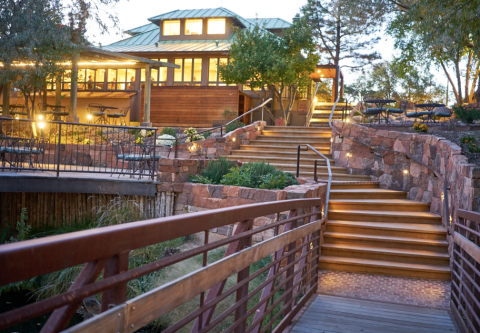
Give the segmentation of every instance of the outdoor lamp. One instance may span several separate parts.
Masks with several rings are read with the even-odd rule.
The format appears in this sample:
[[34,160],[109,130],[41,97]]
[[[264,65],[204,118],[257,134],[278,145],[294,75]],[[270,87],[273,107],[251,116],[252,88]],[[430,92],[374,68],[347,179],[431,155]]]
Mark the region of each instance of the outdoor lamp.
[[87,116],[88,121],[89,120],[93,119],[92,118],[92,117],[89,113]]
[[193,151],[197,148],[195,147],[197,146],[193,145],[188,148],[192,151]]
[[333,142],[334,142],[333,138],[332,137],[330,141]]
[[346,120],[347,123],[351,121],[350,120],[348,117]]
[[43,120],[43,116],[41,115],[40,114],[38,118],[40,119],[38,120]]
[[444,199],[444,194],[442,192],[441,197],[442,202]]
[[17,116],[19,115],[15,116],[15,119],[19,120],[19,116]]
[[235,142],[236,141],[236,137],[233,137],[232,140],[232,142]]
[[406,176],[408,173],[408,169],[404,169],[403,172]]
[[351,157],[351,153],[349,152],[347,152],[346,155],[347,157]]
[[45,122],[39,122],[38,125],[39,128],[42,129],[43,129],[45,124],[43,123]]

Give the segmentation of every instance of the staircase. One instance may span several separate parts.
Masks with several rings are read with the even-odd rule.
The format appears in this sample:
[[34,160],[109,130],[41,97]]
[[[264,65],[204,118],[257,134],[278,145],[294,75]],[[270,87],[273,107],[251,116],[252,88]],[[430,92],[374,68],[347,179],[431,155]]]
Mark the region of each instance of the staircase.
[[319,262],[320,269],[362,273],[369,273],[428,279],[450,280],[451,276],[449,265],[448,244],[446,240],[446,230],[441,224],[441,217],[429,212],[430,205],[405,199],[406,192],[379,189],[377,182],[334,183],[330,195],[328,220]]
[[[328,126],[328,122],[334,103],[317,103],[314,110],[312,114],[312,118],[310,120],[310,127],[321,127]],[[345,103],[341,103],[336,105],[332,120],[342,120],[342,114],[345,107]],[[347,113],[353,108],[349,105],[347,105]]]
[[[296,174],[298,145],[301,144],[309,144],[328,158],[331,158],[331,129],[328,127],[300,127],[290,126],[286,127],[272,126],[266,126],[256,140],[251,140],[248,145],[241,145],[239,150],[233,150],[231,155],[226,157],[231,160],[237,160],[242,162],[265,161],[275,166],[279,169]],[[314,160],[318,159],[317,170],[317,175],[319,179],[328,179],[328,171],[325,160],[318,155],[311,151],[302,151],[300,162],[300,177],[313,178],[314,174]],[[370,176],[347,174],[346,168],[338,167],[333,166],[335,162],[331,161],[332,179],[339,181],[366,181],[370,180]]]

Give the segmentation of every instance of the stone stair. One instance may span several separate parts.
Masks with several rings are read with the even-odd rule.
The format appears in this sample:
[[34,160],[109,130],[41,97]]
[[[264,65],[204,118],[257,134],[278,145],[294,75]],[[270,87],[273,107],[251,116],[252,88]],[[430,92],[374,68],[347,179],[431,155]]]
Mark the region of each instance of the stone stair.
[[[265,161],[275,166],[279,169],[296,174],[298,145],[301,144],[309,144],[328,158],[331,158],[331,129],[328,127],[300,127],[290,126],[286,127],[272,126],[266,126],[256,140],[250,140],[249,145],[240,145],[240,149],[233,150],[231,155],[226,157],[231,160],[237,160],[244,162]],[[328,171],[325,160],[320,156],[311,151],[302,151],[300,155],[300,177],[313,178],[314,174],[314,161],[318,159],[317,170],[317,175],[319,179],[328,179]],[[334,162],[331,160],[332,176],[333,180],[342,181],[363,181],[370,180],[370,176],[348,174],[346,168],[334,167]]]
[[441,217],[429,212],[430,205],[405,199],[406,192],[387,190],[378,188],[378,183],[372,182],[346,182],[333,184],[330,194],[328,220],[319,262],[320,269],[362,273],[368,273],[428,279],[450,280],[451,276],[449,265],[448,244],[446,240],[446,230],[441,224]]
[[[316,105],[310,120],[310,127],[321,127],[328,126],[328,122],[331,112],[334,103],[320,103]],[[345,103],[341,103],[336,106],[332,119],[333,120],[342,120],[342,114],[345,107]],[[347,105],[347,112],[352,109],[350,105]]]

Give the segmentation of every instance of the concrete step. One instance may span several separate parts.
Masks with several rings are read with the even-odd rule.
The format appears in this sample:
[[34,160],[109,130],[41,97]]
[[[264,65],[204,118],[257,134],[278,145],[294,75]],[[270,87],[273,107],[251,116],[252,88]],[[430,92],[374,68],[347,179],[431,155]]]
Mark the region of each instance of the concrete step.
[[267,136],[261,135],[256,137],[258,141],[267,141],[286,142],[303,143],[312,145],[317,143],[321,143],[330,146],[331,144],[331,137],[314,137],[304,136],[282,135],[269,135]]
[[337,189],[331,190],[330,195],[330,199],[405,199],[407,193],[402,191],[396,191],[383,189],[373,188],[371,189]]
[[324,132],[330,132],[331,134],[332,129],[328,126],[326,126],[322,128],[311,128],[303,126],[282,126],[284,127],[278,126],[266,126],[264,130],[268,131],[272,131],[293,132],[299,132],[297,131],[304,132],[317,132],[315,133]]
[[414,212],[428,212],[430,209],[430,204],[422,203],[404,199],[332,199],[329,204],[329,208],[333,210],[350,210],[373,211],[386,211],[407,212],[405,211]]
[[360,182],[342,183],[338,183],[332,184],[331,189],[334,190],[350,190],[371,189],[378,189],[379,187],[379,183],[377,182],[373,182],[369,181],[371,182]]
[[[296,161],[295,164],[291,163],[292,164],[280,163],[271,163],[270,160],[268,162],[272,165],[273,165],[279,168],[283,168],[285,172],[286,171],[296,172],[297,168]],[[302,172],[312,172],[314,171],[314,167],[313,163],[308,165],[303,163],[303,160],[302,163],[299,167],[299,171]],[[331,166],[331,172],[334,173],[345,173],[346,175],[347,169],[348,168],[341,167],[337,167]],[[328,168],[325,166],[317,166],[317,174],[319,173],[323,173],[328,174]]]
[[325,244],[341,244],[376,247],[417,250],[424,251],[430,251],[444,253],[448,253],[448,242],[445,240],[425,239],[404,237],[382,236],[370,235],[355,233],[333,232],[327,230],[324,234],[324,240]]
[[313,148],[317,149],[318,148],[328,149],[330,152],[331,144],[330,139],[325,142],[309,142],[309,140],[295,140],[285,141],[261,139],[262,140],[250,140],[250,145],[267,145],[273,147],[281,146],[279,147],[297,148],[298,150],[298,145],[306,144],[310,144]]
[[[296,156],[298,147],[292,146],[280,145],[276,146],[272,145],[268,145],[264,143],[260,144],[250,145],[240,145],[240,149],[246,151],[259,151],[282,152],[290,152],[295,154]],[[314,146],[315,149],[323,154],[330,154],[330,156],[326,156],[330,158],[331,158],[330,147],[316,147]],[[314,154],[312,151],[312,155]],[[315,154],[315,156],[319,156],[317,155]]]
[[319,267],[321,269],[344,271],[351,272],[390,275],[427,279],[450,280],[451,276],[451,272],[448,265],[443,266],[405,263],[387,261],[340,257],[328,256],[320,256]]
[[[241,154],[237,153],[237,154],[228,155],[227,158],[231,160],[239,160],[243,162],[251,162],[267,160],[269,163],[288,164],[295,165],[296,167],[297,159],[295,158],[291,158],[271,156],[266,156],[258,154],[253,155],[251,154]],[[304,165],[314,165],[315,159],[309,158],[305,158],[301,155],[301,163]],[[317,161],[317,166],[326,166],[326,160],[322,159]],[[241,150],[236,152],[242,152]],[[330,164],[333,165],[333,163]]]
[[278,135],[287,136],[301,137],[314,138],[326,138],[330,139],[331,137],[331,130],[327,131],[318,131],[320,132],[312,131],[295,131],[273,130],[262,130],[260,135],[269,136],[280,136]]
[[351,234],[356,233],[364,235],[385,236],[414,238],[425,239],[446,240],[446,231],[444,227],[440,225],[428,224],[398,223],[367,222],[361,221],[349,221],[333,220],[329,219],[326,228],[327,231],[338,233],[347,233]]
[[[359,181],[364,180],[364,178],[360,178],[357,175],[345,174],[336,173],[332,173],[332,180],[341,181]],[[300,177],[305,178],[313,178],[313,172],[300,172]],[[328,173],[321,173],[317,172],[317,177],[320,179],[324,180],[328,180]],[[297,171],[286,171],[295,175]],[[364,177],[365,176],[360,176],[360,177]]]
[[449,257],[448,253],[440,253],[432,251],[422,251],[407,249],[377,248],[378,247],[361,246],[334,244],[323,244],[321,250],[322,256],[328,256],[365,259],[398,262],[418,264],[449,266]]
[[354,221],[377,222],[405,223],[426,224],[436,224],[441,225],[442,219],[439,215],[428,212],[419,212],[397,211],[380,211],[350,210],[330,209],[330,205],[328,215],[330,219],[335,220]]
[[[252,147],[255,149],[245,149],[233,150],[231,156],[261,156],[263,161],[263,158],[277,157],[282,158],[294,159],[296,162],[297,156],[297,152],[291,149],[289,150],[263,151],[257,147]],[[322,157],[311,151],[301,151],[300,156],[302,162],[305,159],[319,159],[319,162],[322,161]],[[334,162],[330,153],[324,153],[322,152],[325,156],[331,160],[332,165]],[[242,147],[248,147],[250,146],[244,145]]]

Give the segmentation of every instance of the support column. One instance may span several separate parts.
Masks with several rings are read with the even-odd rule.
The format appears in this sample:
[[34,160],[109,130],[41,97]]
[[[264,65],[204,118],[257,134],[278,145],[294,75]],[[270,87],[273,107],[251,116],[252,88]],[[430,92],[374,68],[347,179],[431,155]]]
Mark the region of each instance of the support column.
[[9,110],[10,104],[10,84],[8,83],[3,85],[3,99],[2,116],[5,117],[10,117],[10,108]]
[[78,123],[79,119],[77,115],[77,107],[78,77],[78,60],[75,56],[72,60],[71,77],[70,100],[70,110],[69,115],[67,118],[67,122],[73,122]]
[[151,85],[151,71],[150,66],[148,63],[145,67],[145,81],[144,102],[144,111],[143,122],[140,124],[143,126],[152,126],[151,122],[150,121],[150,107]]
[[332,91],[332,101],[333,103],[337,100],[338,96],[339,75],[339,70],[340,72],[339,66],[336,66],[336,72],[333,84]]
[[[55,84],[56,88],[55,89],[55,105],[57,106],[61,105],[61,93],[62,89],[61,84],[61,75],[59,75],[56,77]],[[61,117],[55,116],[55,121],[57,121],[61,120]],[[61,108],[56,108],[55,111],[60,112],[61,112]]]
[[340,76],[340,97],[343,98],[344,94],[344,80],[343,76],[344,75]]

